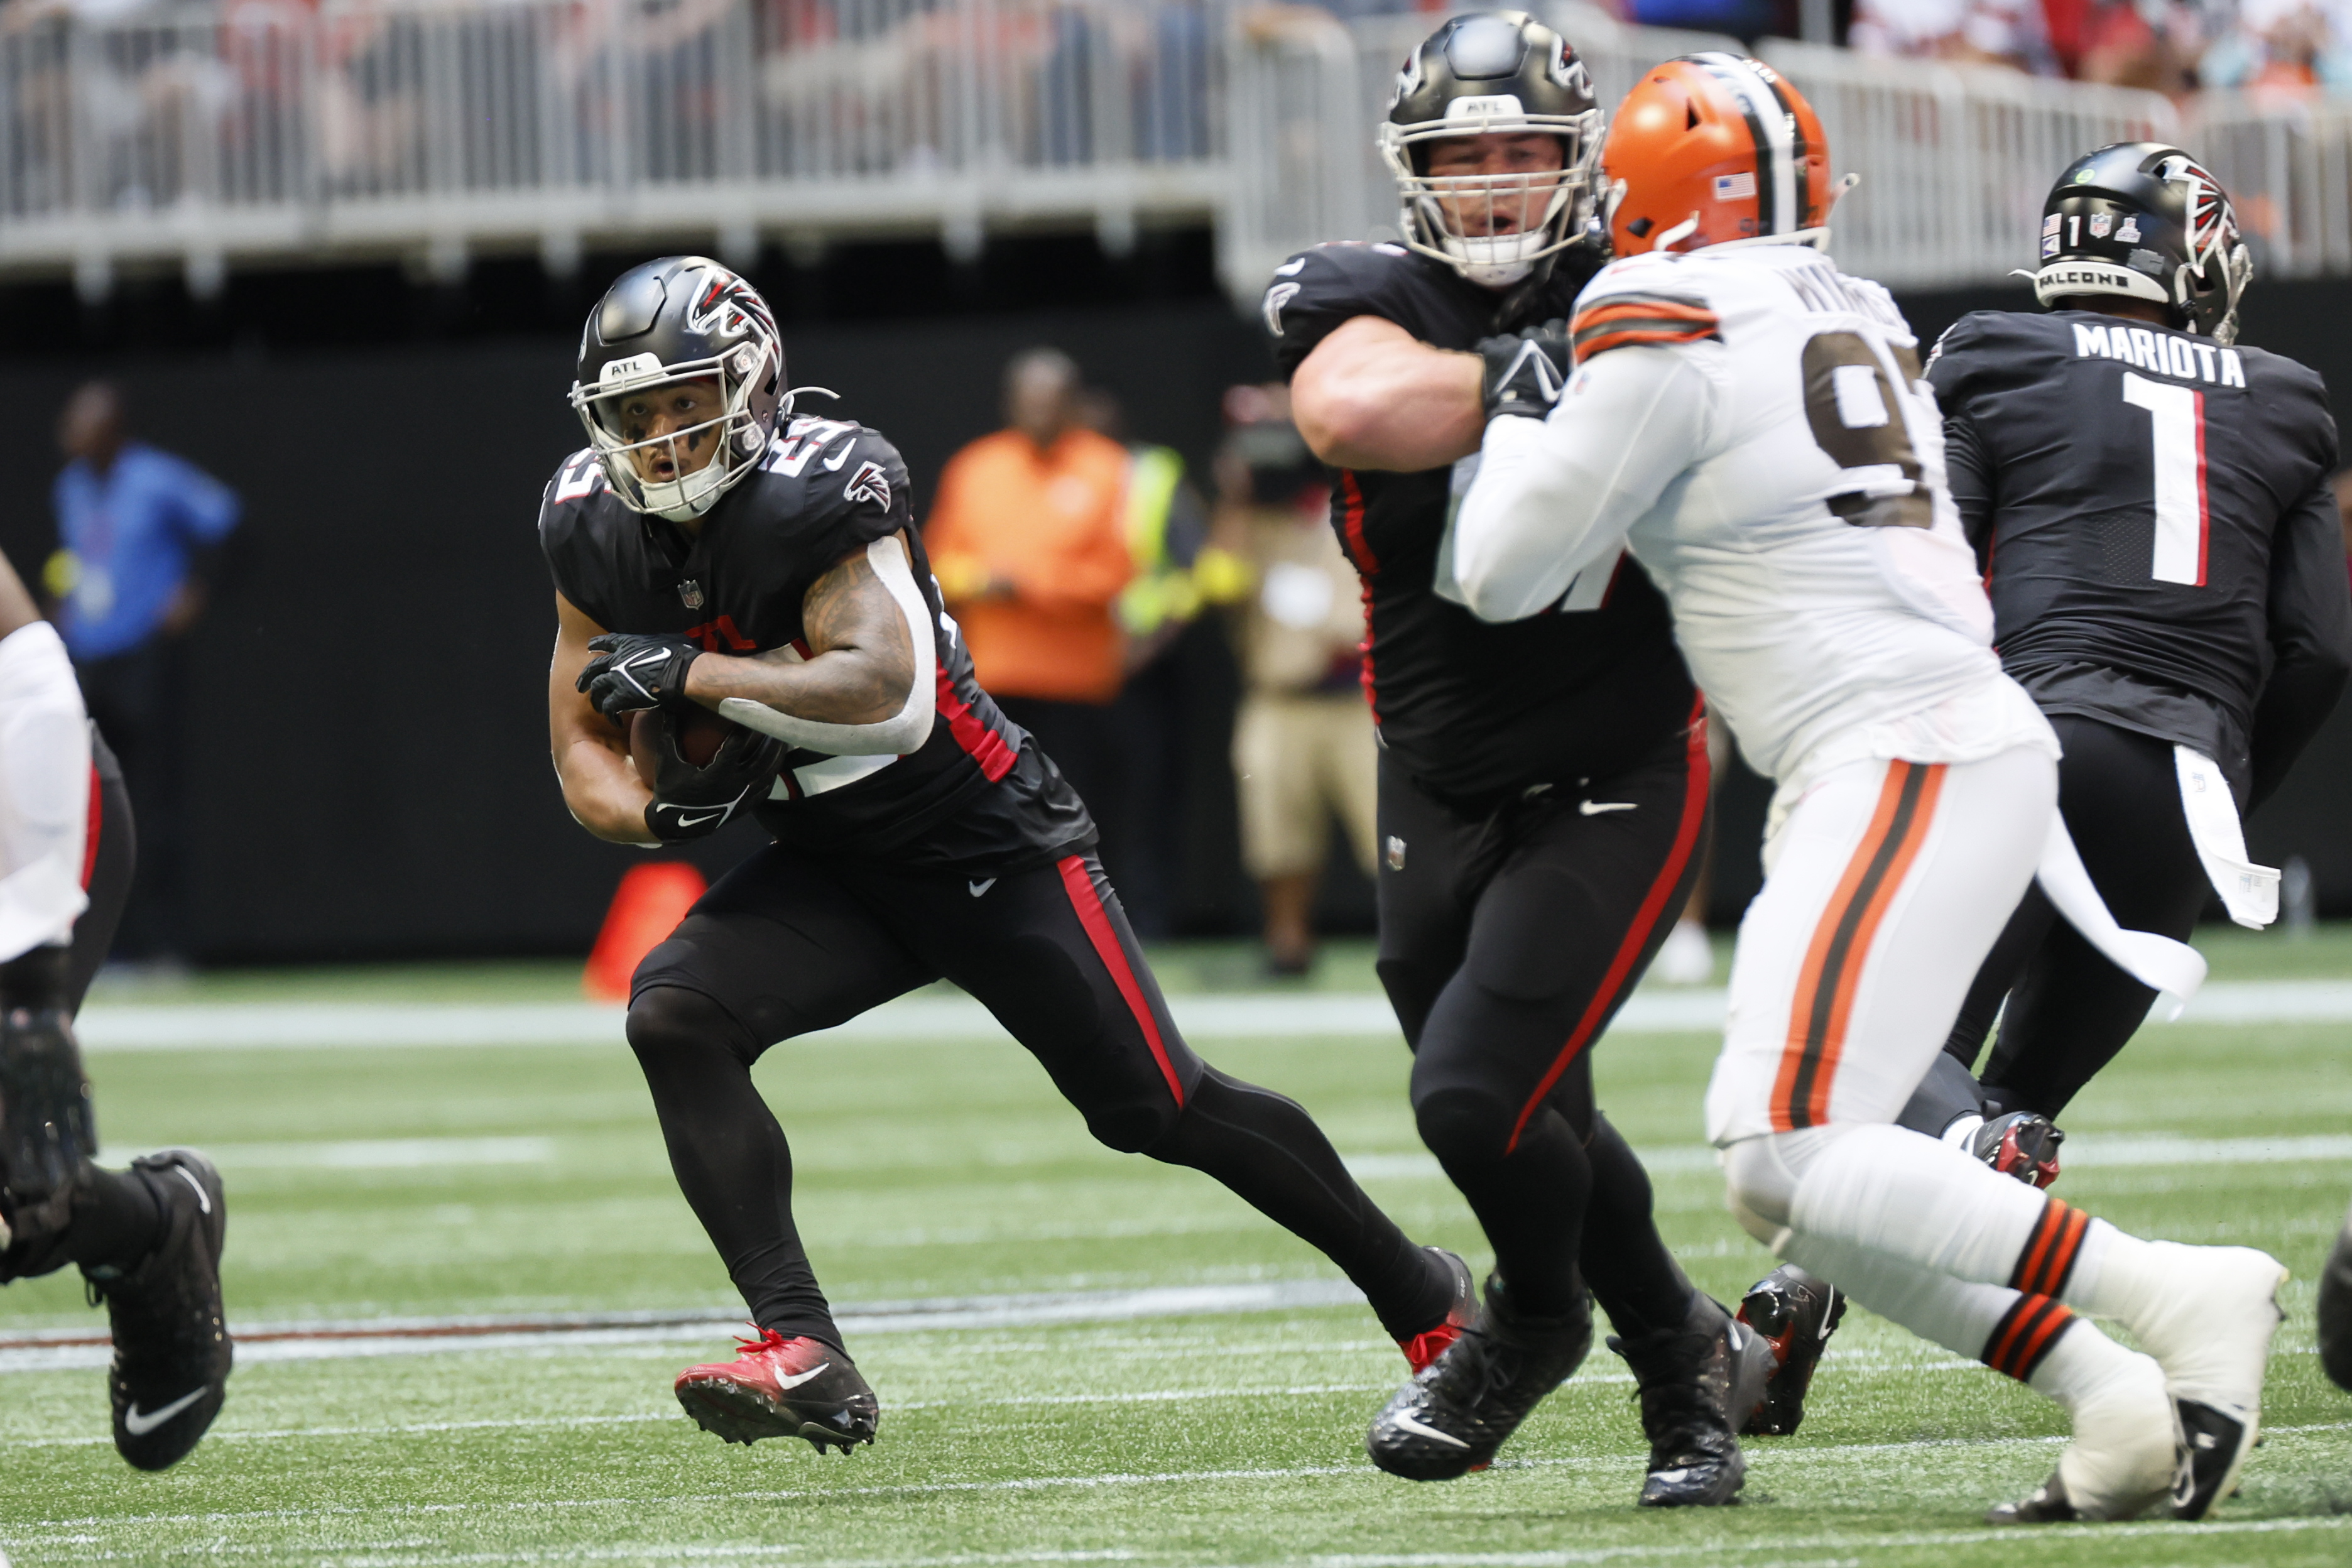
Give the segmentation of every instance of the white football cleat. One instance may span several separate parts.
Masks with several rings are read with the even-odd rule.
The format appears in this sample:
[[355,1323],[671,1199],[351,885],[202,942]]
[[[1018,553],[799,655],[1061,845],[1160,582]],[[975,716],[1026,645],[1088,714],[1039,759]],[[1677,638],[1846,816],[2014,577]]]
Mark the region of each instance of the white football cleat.
[[2125,1324],[2163,1367],[2188,1446],[2187,1459],[2174,1492],[2175,1517],[2200,1520],[2233,1490],[2258,1434],[2261,1395],[2272,1337],[2283,1316],[2275,1297],[2289,1273],[2275,1258],[2254,1248],[2200,1247],[2153,1241],[2166,1267],[2167,1289]]
[[[1988,1523],[2012,1524],[2132,1519],[2168,1501],[2182,1461],[2182,1447],[2162,1367],[2149,1356],[2126,1352],[2126,1361],[2090,1390],[2061,1399],[2072,1416],[2074,1437],[2060,1457],[2056,1471],[2035,1493],[2017,1503],[2000,1505],[1987,1514]],[[2075,1331],[2096,1331],[2086,1322]]]

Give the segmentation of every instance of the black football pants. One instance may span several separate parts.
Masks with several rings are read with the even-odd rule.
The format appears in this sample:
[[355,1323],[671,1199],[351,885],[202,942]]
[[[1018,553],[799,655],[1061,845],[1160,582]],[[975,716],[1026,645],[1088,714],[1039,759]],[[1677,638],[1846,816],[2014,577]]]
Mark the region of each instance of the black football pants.
[[1647,1173],[1594,1104],[1590,1052],[1675,922],[1700,864],[1708,812],[1709,767],[1700,722],[1620,776],[1542,792],[1477,819],[1457,814],[1422,793],[1385,754],[1380,776],[1379,973],[1415,1057],[1410,1091],[1421,1135],[1478,1216],[1517,1307],[1546,1317],[1570,1310],[1582,1279],[1624,1336],[1684,1321],[1691,1289],[1656,1233]]
[[991,878],[829,861],[772,844],[724,876],[636,972],[626,1027],[647,1079],[677,1180],[760,1325],[787,1336],[813,1335],[840,1349],[840,1338],[793,1221],[791,1154],[781,1127],[751,1082],[750,1067],[772,1043],[839,1023],[943,976],[972,994],[1034,1055],[1101,1143],[1202,1171],[1330,1258],[1365,1293],[1391,1335],[1403,1339],[1435,1325],[1450,1302],[1451,1280],[1362,1194],[1321,1131],[1294,1101],[1218,1073],[1184,1044],[1097,858],[1091,853]]
[[[1972,1070],[1997,1016],[2000,1032],[1981,1081],[1982,1115],[2026,1110],[2053,1119],[2119,1052],[2143,1021],[2157,994],[2114,965],[2058,915],[2038,886],[2030,889],[1979,972],[1945,1048],[1958,1067]],[[2093,882],[2121,926],[2186,941],[2212,891],[2186,826],[2172,744],[2084,716],[2053,715],[2062,747],[2059,807]],[[1968,1110],[1965,1080],[1940,1062],[1899,1121],[1932,1134]]]
[[[142,1258],[156,1242],[162,1217],[143,1180],[134,1173],[111,1172],[87,1163],[75,1184],[71,1218],[64,1230],[41,1237],[14,1236],[0,1255],[0,1283],[48,1273],[70,1262],[95,1268],[126,1267]],[[68,1011],[77,1014],[98,969],[102,965],[131,895],[136,856],[132,814],[120,765],[104,739],[92,728],[94,783],[88,832],[86,894],[90,901],[73,929],[67,1001]]]

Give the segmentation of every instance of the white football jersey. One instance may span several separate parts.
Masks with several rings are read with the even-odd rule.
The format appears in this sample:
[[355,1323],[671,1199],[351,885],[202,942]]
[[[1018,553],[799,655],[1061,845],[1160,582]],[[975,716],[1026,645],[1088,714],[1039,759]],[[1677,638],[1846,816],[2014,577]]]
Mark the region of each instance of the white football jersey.
[[1579,366],[1549,418],[1496,417],[1451,529],[1446,563],[1461,600],[1489,619],[1513,619],[1557,606],[1582,568],[1627,546],[1668,597],[1691,671],[1758,771],[1783,782],[1867,755],[1926,763],[1973,761],[2025,742],[2057,752],[2049,727],[1990,651],[1991,614],[1945,482],[1939,412],[1920,371],[1915,337],[1881,286],[1842,275],[1830,258],[1808,246],[1776,244],[1621,258],[1595,277],[1580,297],[1572,325]]

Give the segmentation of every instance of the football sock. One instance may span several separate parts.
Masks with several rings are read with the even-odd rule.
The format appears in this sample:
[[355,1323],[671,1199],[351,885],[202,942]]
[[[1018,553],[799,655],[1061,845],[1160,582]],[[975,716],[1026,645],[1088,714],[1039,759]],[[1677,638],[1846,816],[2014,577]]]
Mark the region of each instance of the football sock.
[[1169,1131],[1145,1151],[1150,1158],[1198,1170],[1222,1183],[1257,1210],[1323,1252],[1363,1291],[1391,1338],[1406,1340],[1437,1324],[1452,1303],[1453,1278],[1432,1256],[1412,1243],[1358,1185],[1324,1134],[1302,1108],[1286,1098],[1206,1068],[1183,1110]]
[[1995,1172],[1956,1148],[1886,1124],[1842,1124],[1772,1137],[1795,1181],[1785,1224],[1801,1235],[1847,1244],[1961,1280],[2003,1285],[2037,1294],[2061,1295],[2046,1266],[2027,1269],[2022,1258],[2049,1203],[2039,1191]]
[[1593,1178],[1584,1216],[1580,1258],[1581,1273],[1619,1335],[1631,1338],[1684,1323],[1689,1314],[1693,1288],[1659,1237],[1654,1218],[1652,1185],[1644,1169],[1613,1125],[1596,1112],[1585,1151]]
[[64,1229],[36,1237],[13,1237],[5,1252],[0,1252],[0,1282],[46,1275],[71,1262],[103,1279],[131,1269],[152,1253],[165,1237],[165,1213],[145,1178],[136,1172],[106,1170],[86,1163],[74,1181],[69,1218]]
[[1454,1086],[1428,1095],[1414,1107],[1421,1135],[1475,1215],[1495,1253],[1496,1273],[1506,1281],[1516,1310],[1546,1320],[1572,1313],[1580,1308],[1582,1289],[1577,1274],[1586,1203],[1593,1184],[1586,1151],[1564,1117],[1547,1103],[1511,1139],[1518,1109],[1476,1089]]
[[627,1035],[646,1076],[678,1185],[719,1251],[755,1323],[790,1338],[807,1334],[840,1351],[843,1342],[801,1244],[792,1213],[793,1163],[784,1133],[752,1083],[748,1063],[758,1051],[730,1017],[712,1001],[683,989],[663,987],[642,994],[631,1005]]

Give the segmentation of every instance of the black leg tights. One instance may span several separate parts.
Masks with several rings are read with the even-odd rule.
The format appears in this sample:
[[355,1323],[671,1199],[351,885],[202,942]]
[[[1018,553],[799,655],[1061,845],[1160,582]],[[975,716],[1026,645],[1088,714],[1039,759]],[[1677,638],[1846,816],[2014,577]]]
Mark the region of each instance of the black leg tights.
[[697,992],[665,985],[641,992],[629,1007],[626,1034],[648,1083],[677,1180],[742,1294],[755,1323],[790,1338],[808,1334],[840,1351],[841,1339],[797,1234],[792,1213],[792,1159],[783,1131],[752,1083],[749,1068],[761,1049],[724,1009]]
[[1301,1106],[1285,1097],[1207,1068],[1171,1129],[1142,1151],[1156,1160],[1195,1169],[1216,1179],[1262,1213],[1329,1257],[1367,1296],[1391,1338],[1406,1339],[1434,1325],[1449,1306],[1450,1282],[1358,1186],[1328,1141]]

